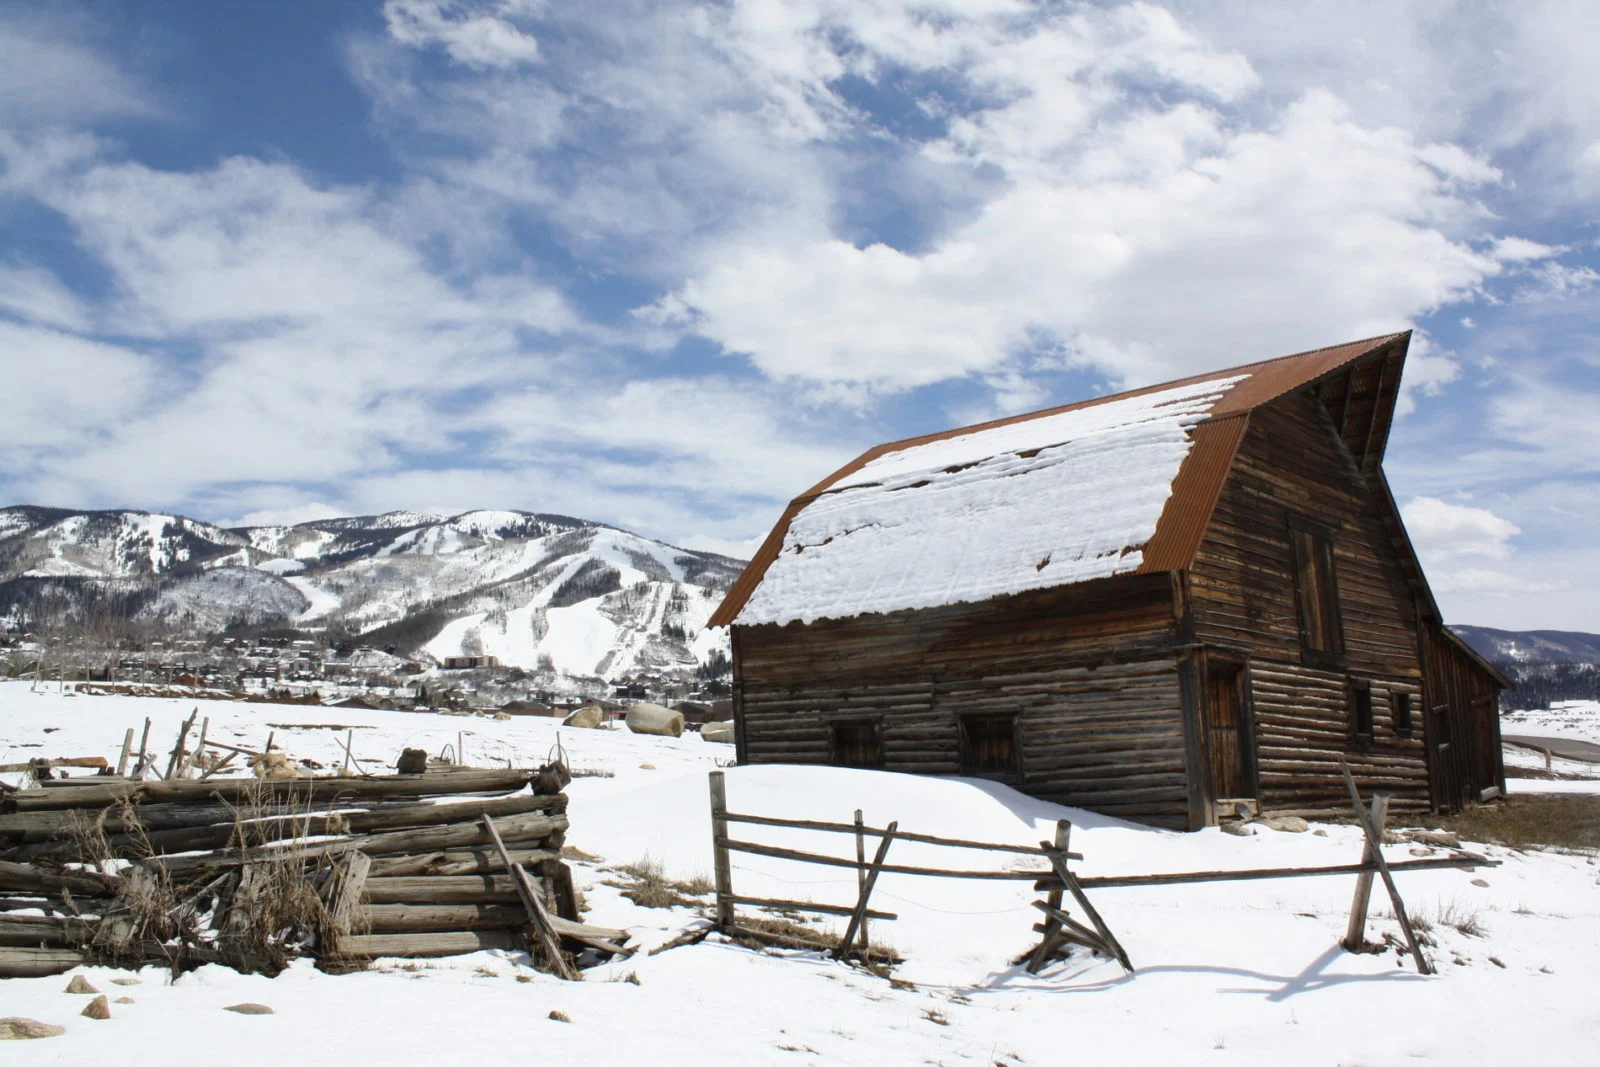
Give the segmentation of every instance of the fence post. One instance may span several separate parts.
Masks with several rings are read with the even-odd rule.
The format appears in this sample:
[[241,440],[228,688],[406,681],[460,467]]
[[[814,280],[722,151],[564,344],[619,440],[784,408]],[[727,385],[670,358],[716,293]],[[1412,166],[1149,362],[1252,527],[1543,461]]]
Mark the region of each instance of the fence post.
[[[1374,874],[1370,871],[1358,874],[1346,935],[1341,945],[1347,952],[1361,952],[1365,944],[1365,929]],[[1373,795],[1372,808],[1372,817],[1381,837],[1386,819],[1389,794],[1378,792]],[[1364,846],[1361,863],[1366,864],[1375,864],[1372,845],[1367,841]]]
[[724,933],[729,932],[733,924],[731,869],[728,847],[727,812],[724,772],[718,770],[709,773],[713,843],[714,871],[718,928]]
[[[1044,967],[1059,945],[1058,934],[1061,928],[1060,922],[1047,911],[1040,943],[1030,957],[1027,968],[1030,973],[1036,973]],[[1055,848],[1063,854],[1069,853],[1071,825],[1069,820],[1063,819],[1056,822]],[[1047,894],[1047,903],[1050,908],[1060,910],[1066,886],[1064,882],[1060,887],[1052,889]]]
[[[858,867],[858,894],[864,889],[867,876],[865,850],[863,813],[861,809],[855,809],[854,816],[856,853]],[[869,937],[866,919],[863,915],[859,937],[859,945],[864,957],[869,948]]]

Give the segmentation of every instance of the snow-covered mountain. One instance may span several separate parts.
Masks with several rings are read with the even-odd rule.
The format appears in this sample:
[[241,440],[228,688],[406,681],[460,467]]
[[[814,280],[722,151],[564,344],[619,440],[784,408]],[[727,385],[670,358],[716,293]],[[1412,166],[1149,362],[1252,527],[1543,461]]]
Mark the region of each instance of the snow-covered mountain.
[[705,631],[705,622],[744,564],[727,557],[685,550],[599,523],[569,517],[516,511],[474,511],[452,516],[411,512],[320,520],[293,526],[226,528],[186,518],[131,510],[84,512],[26,506],[0,509],[0,625],[37,626],[109,615],[199,633],[273,625],[344,632],[364,641],[433,656],[493,655],[504,665],[582,677],[613,679],[645,670],[685,673],[727,646],[724,633]]
[[1521,662],[1565,663],[1600,662],[1600,635],[1580,632],[1549,630],[1509,631],[1477,626],[1456,625],[1450,628],[1486,659]]

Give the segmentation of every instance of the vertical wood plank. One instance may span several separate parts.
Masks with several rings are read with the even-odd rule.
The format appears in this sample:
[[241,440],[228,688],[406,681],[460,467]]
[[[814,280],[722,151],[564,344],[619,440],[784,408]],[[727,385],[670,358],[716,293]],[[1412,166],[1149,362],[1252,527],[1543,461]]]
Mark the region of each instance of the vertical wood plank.
[[886,828],[872,863],[861,886],[856,905],[848,924],[844,935],[834,953],[836,958],[843,958],[849,953],[857,933],[863,926],[870,896],[885,860],[890,845],[897,831],[898,821],[891,821]]
[[732,898],[731,867],[727,846],[728,838],[727,809],[724,773],[720,771],[712,771],[709,775],[713,839],[713,853],[718,927],[725,933],[731,929],[734,919]]
[[[856,856],[858,865],[858,894],[865,888],[866,876],[864,817],[861,809],[855,809],[854,816]],[[868,949],[870,940],[867,919],[863,916],[859,937],[859,946],[864,955]]]
[[133,739],[134,729],[130,726],[126,731],[117,767],[116,774],[120,777],[125,775]]

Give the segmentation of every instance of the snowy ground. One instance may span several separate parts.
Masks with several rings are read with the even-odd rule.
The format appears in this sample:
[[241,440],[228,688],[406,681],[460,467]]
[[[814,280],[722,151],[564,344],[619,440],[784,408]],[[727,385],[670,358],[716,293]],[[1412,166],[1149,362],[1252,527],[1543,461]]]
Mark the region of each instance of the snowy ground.
[[[113,996],[132,995],[105,1023],[78,1017],[86,998],[62,993],[68,976],[0,982],[0,1016],[21,1015],[67,1027],[66,1036],[8,1046],[8,1063],[167,1063],[185,1050],[225,1050],[229,1063],[435,1063],[498,1057],[580,1063],[755,1064],[1361,1063],[1520,1060],[1536,1048],[1547,1063],[1588,1062],[1600,1020],[1600,857],[1479,847],[1503,866],[1398,875],[1410,911],[1433,920],[1438,977],[1420,977],[1393,953],[1356,957],[1339,951],[1353,879],[1346,877],[1097,892],[1096,903],[1140,970],[1130,978],[1109,962],[1081,956],[1032,977],[1008,962],[1032,943],[1029,884],[883,876],[873,904],[901,916],[872,930],[907,958],[890,982],[802,953],[760,953],[713,940],[588,971],[584,983],[564,983],[523,967],[515,954],[487,953],[429,964],[382,960],[373,971],[334,978],[300,966],[272,980],[207,967],[172,983],[153,969],[127,990],[108,983],[118,972],[86,968],[89,980]],[[332,723],[355,728],[355,751],[374,771],[408,745],[438,751],[461,735],[470,762],[542,762],[559,738],[574,768],[614,773],[572,784],[570,844],[605,859],[575,869],[595,923],[630,928],[640,945],[657,944],[697,921],[692,909],[643,909],[620,897],[603,865],[654,857],[680,878],[711,871],[706,773],[732,749],[700,741],[561,729],[548,719],[495,720],[359,710],[200,702],[216,736],[258,745],[272,728],[289,752],[332,765],[343,758]],[[870,823],[976,839],[1037,843],[1060,817],[1071,818],[1084,874],[1353,862],[1361,849],[1354,829],[1330,824],[1305,834],[1171,834],[1043,803],[990,784],[827,768],[765,767],[728,770],[729,805],[760,814],[847,820],[858,806]],[[165,749],[194,701],[32,694],[27,683],[0,681],[0,762],[44,755],[116,754],[125,728],[150,716]],[[736,854],[733,884],[741,894],[847,901],[853,894],[854,873]],[[852,847],[845,838],[745,827],[739,837],[840,853]],[[995,857],[897,843],[895,862],[991,866]],[[240,1016],[221,1009],[244,1000],[271,1005],[273,1016]],[[1397,929],[1379,912],[1368,937]],[[1403,860],[1415,846],[1387,850]]]
[[1503,733],[1569,738],[1600,744],[1600,701],[1565,701],[1553,703],[1549,709],[1516,710],[1501,712],[1501,724]]

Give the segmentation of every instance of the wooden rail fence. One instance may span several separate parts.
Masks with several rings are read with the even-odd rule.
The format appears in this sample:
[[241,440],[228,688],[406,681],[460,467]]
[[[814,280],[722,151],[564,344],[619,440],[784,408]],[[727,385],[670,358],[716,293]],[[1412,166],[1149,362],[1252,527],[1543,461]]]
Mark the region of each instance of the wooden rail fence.
[[[1368,951],[1365,928],[1374,874],[1381,877],[1409,949],[1421,974],[1435,973],[1420,946],[1393,878],[1394,872],[1498,866],[1498,861],[1460,850],[1447,857],[1387,862],[1380,849],[1389,796],[1376,792],[1370,809],[1363,803],[1347,769],[1344,775],[1364,841],[1361,861],[1351,864],[1079,877],[1068,864],[1084,856],[1069,850],[1071,823],[1059,819],[1053,840],[1031,846],[970,840],[901,830],[897,821],[881,828],[866,825],[859,809],[852,823],[782,818],[729,811],[723,771],[709,774],[716,900],[716,924],[721,932],[820,948],[828,946],[791,936],[761,931],[741,922],[735,908],[741,906],[849,917],[845,935],[832,950],[836,958],[868,958],[868,920],[893,921],[898,915],[869,908],[879,874],[998,880],[1029,880],[1046,898],[1031,903],[1044,917],[1033,929],[1041,941],[1014,960],[1035,974],[1075,943],[1117,962],[1130,974],[1134,969],[1129,957],[1086,894],[1091,890],[1285,878],[1357,875],[1357,882],[1343,947],[1350,952]],[[747,896],[733,891],[731,854],[736,852],[814,865],[854,869],[857,873],[857,900],[851,905]],[[890,845],[898,841],[1039,857],[1047,864],[1037,869],[959,869],[887,863]],[[732,838],[729,824],[850,834],[855,837],[855,859]],[[870,861],[866,857],[867,838],[878,838],[877,850]],[[1064,905],[1068,896],[1085,922],[1073,917]]]

